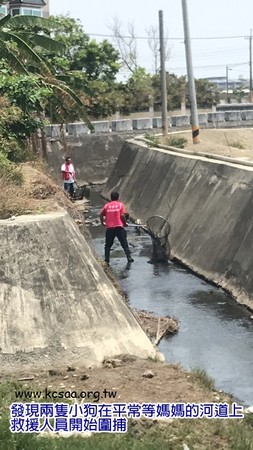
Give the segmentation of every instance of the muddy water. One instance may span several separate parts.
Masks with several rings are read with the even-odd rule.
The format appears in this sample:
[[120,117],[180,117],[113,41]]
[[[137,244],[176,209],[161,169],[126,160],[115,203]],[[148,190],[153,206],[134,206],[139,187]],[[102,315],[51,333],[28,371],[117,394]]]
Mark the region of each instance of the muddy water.
[[[135,262],[127,269],[125,256],[119,245],[115,241],[111,255],[111,268],[119,279],[131,306],[153,312],[159,315],[173,315],[180,321],[180,332],[175,336],[162,340],[159,347],[169,363],[180,363],[185,369],[202,368],[214,379],[217,388],[231,393],[247,405],[253,405],[253,322],[250,318],[250,313],[242,307],[238,305],[221,290],[210,285],[176,264],[171,263],[166,267],[159,265],[154,266],[147,263],[151,252],[151,245],[150,238],[146,235],[137,236],[132,229],[128,234],[128,238],[133,257]],[[104,245],[104,230],[99,226],[89,226],[92,234],[94,245],[99,256],[103,257]],[[91,196],[92,210],[85,216],[89,221],[98,217],[99,210],[102,203],[101,199],[93,192]]]

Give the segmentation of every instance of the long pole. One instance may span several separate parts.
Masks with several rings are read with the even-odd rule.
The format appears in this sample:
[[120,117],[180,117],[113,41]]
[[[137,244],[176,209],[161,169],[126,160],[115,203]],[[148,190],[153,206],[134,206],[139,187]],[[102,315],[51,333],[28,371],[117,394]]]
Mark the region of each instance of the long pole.
[[250,29],[249,44],[249,82],[250,98],[250,102],[252,102],[252,29]]
[[227,99],[227,103],[229,103],[229,92],[228,77],[228,66],[226,66],[226,87]]
[[161,70],[160,74],[161,82],[161,87],[162,109],[162,126],[163,136],[166,137],[168,133],[168,129],[167,108],[167,95],[166,80],[165,59],[164,38],[163,14],[164,13],[160,9],[159,14],[159,24],[160,46],[160,64]]
[[190,38],[187,4],[186,0],[182,0],[182,6],[183,16],[185,44],[186,58],[187,70],[189,91],[190,103],[191,115],[192,129],[193,143],[196,144],[200,142],[198,117],[196,96],[195,85],[193,70],[192,58]]

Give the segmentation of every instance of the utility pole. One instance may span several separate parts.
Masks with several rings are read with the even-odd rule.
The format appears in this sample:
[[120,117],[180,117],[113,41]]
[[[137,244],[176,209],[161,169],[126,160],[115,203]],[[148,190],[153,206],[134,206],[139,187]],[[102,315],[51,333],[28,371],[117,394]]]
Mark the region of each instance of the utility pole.
[[193,69],[190,38],[188,18],[187,2],[186,0],[182,0],[182,4],[183,16],[185,44],[186,58],[187,69],[188,81],[189,92],[190,102],[191,115],[192,129],[193,143],[196,144],[200,142],[199,129],[198,117],[196,96],[195,85]]
[[228,78],[228,71],[229,69],[227,65],[226,67],[226,91],[227,99],[227,103],[229,103],[229,93]]
[[250,94],[249,99],[250,97],[250,102],[252,102],[252,29],[250,29],[249,44],[249,88]]
[[250,35],[244,38],[249,40],[249,101],[252,102],[252,67],[252,29],[250,29]]
[[230,69],[230,71],[233,70],[228,67],[230,66],[226,66],[226,91],[227,103],[230,103],[229,92],[229,80],[228,73]]
[[160,68],[161,88],[162,110],[162,126],[163,136],[166,137],[168,133],[168,129],[167,108],[167,95],[166,80],[165,59],[164,38],[163,14],[164,13],[160,9],[159,14],[159,24],[160,46]]

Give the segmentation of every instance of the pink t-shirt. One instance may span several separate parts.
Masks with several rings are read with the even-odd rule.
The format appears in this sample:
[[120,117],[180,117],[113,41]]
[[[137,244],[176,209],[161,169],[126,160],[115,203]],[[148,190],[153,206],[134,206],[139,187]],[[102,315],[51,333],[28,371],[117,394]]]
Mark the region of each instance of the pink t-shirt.
[[105,217],[106,221],[106,228],[124,227],[124,223],[122,222],[121,215],[125,213],[126,213],[125,207],[124,204],[118,201],[111,201],[104,206],[101,212]]

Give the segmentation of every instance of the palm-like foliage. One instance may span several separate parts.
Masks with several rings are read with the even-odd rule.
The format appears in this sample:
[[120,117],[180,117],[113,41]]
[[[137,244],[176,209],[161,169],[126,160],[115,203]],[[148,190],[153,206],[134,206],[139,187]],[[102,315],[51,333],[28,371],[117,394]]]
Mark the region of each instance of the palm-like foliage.
[[87,116],[84,104],[73,90],[69,88],[67,84],[57,78],[57,76],[44,60],[40,57],[36,51],[36,47],[41,47],[46,50],[53,51],[61,51],[64,45],[50,38],[49,34],[52,27],[50,20],[34,16],[11,16],[9,15],[0,19],[0,57],[6,61],[8,66],[12,66],[15,71],[27,74],[36,72],[43,80],[44,84],[51,88],[54,94],[54,104],[61,122],[64,122],[69,114],[69,109],[73,108],[86,123],[89,129],[94,130]]
[[[62,49],[62,45],[47,36],[38,33],[42,30],[50,30],[50,20],[44,19],[34,16],[14,16],[8,15],[0,19],[0,56],[6,59],[17,70],[27,73],[28,71],[23,61],[35,64],[43,73],[48,73],[49,69],[45,63],[33,48],[37,45],[41,46],[44,48],[54,48],[55,51],[59,51]],[[28,27],[32,27],[35,31],[32,33],[27,33],[23,30]]]

